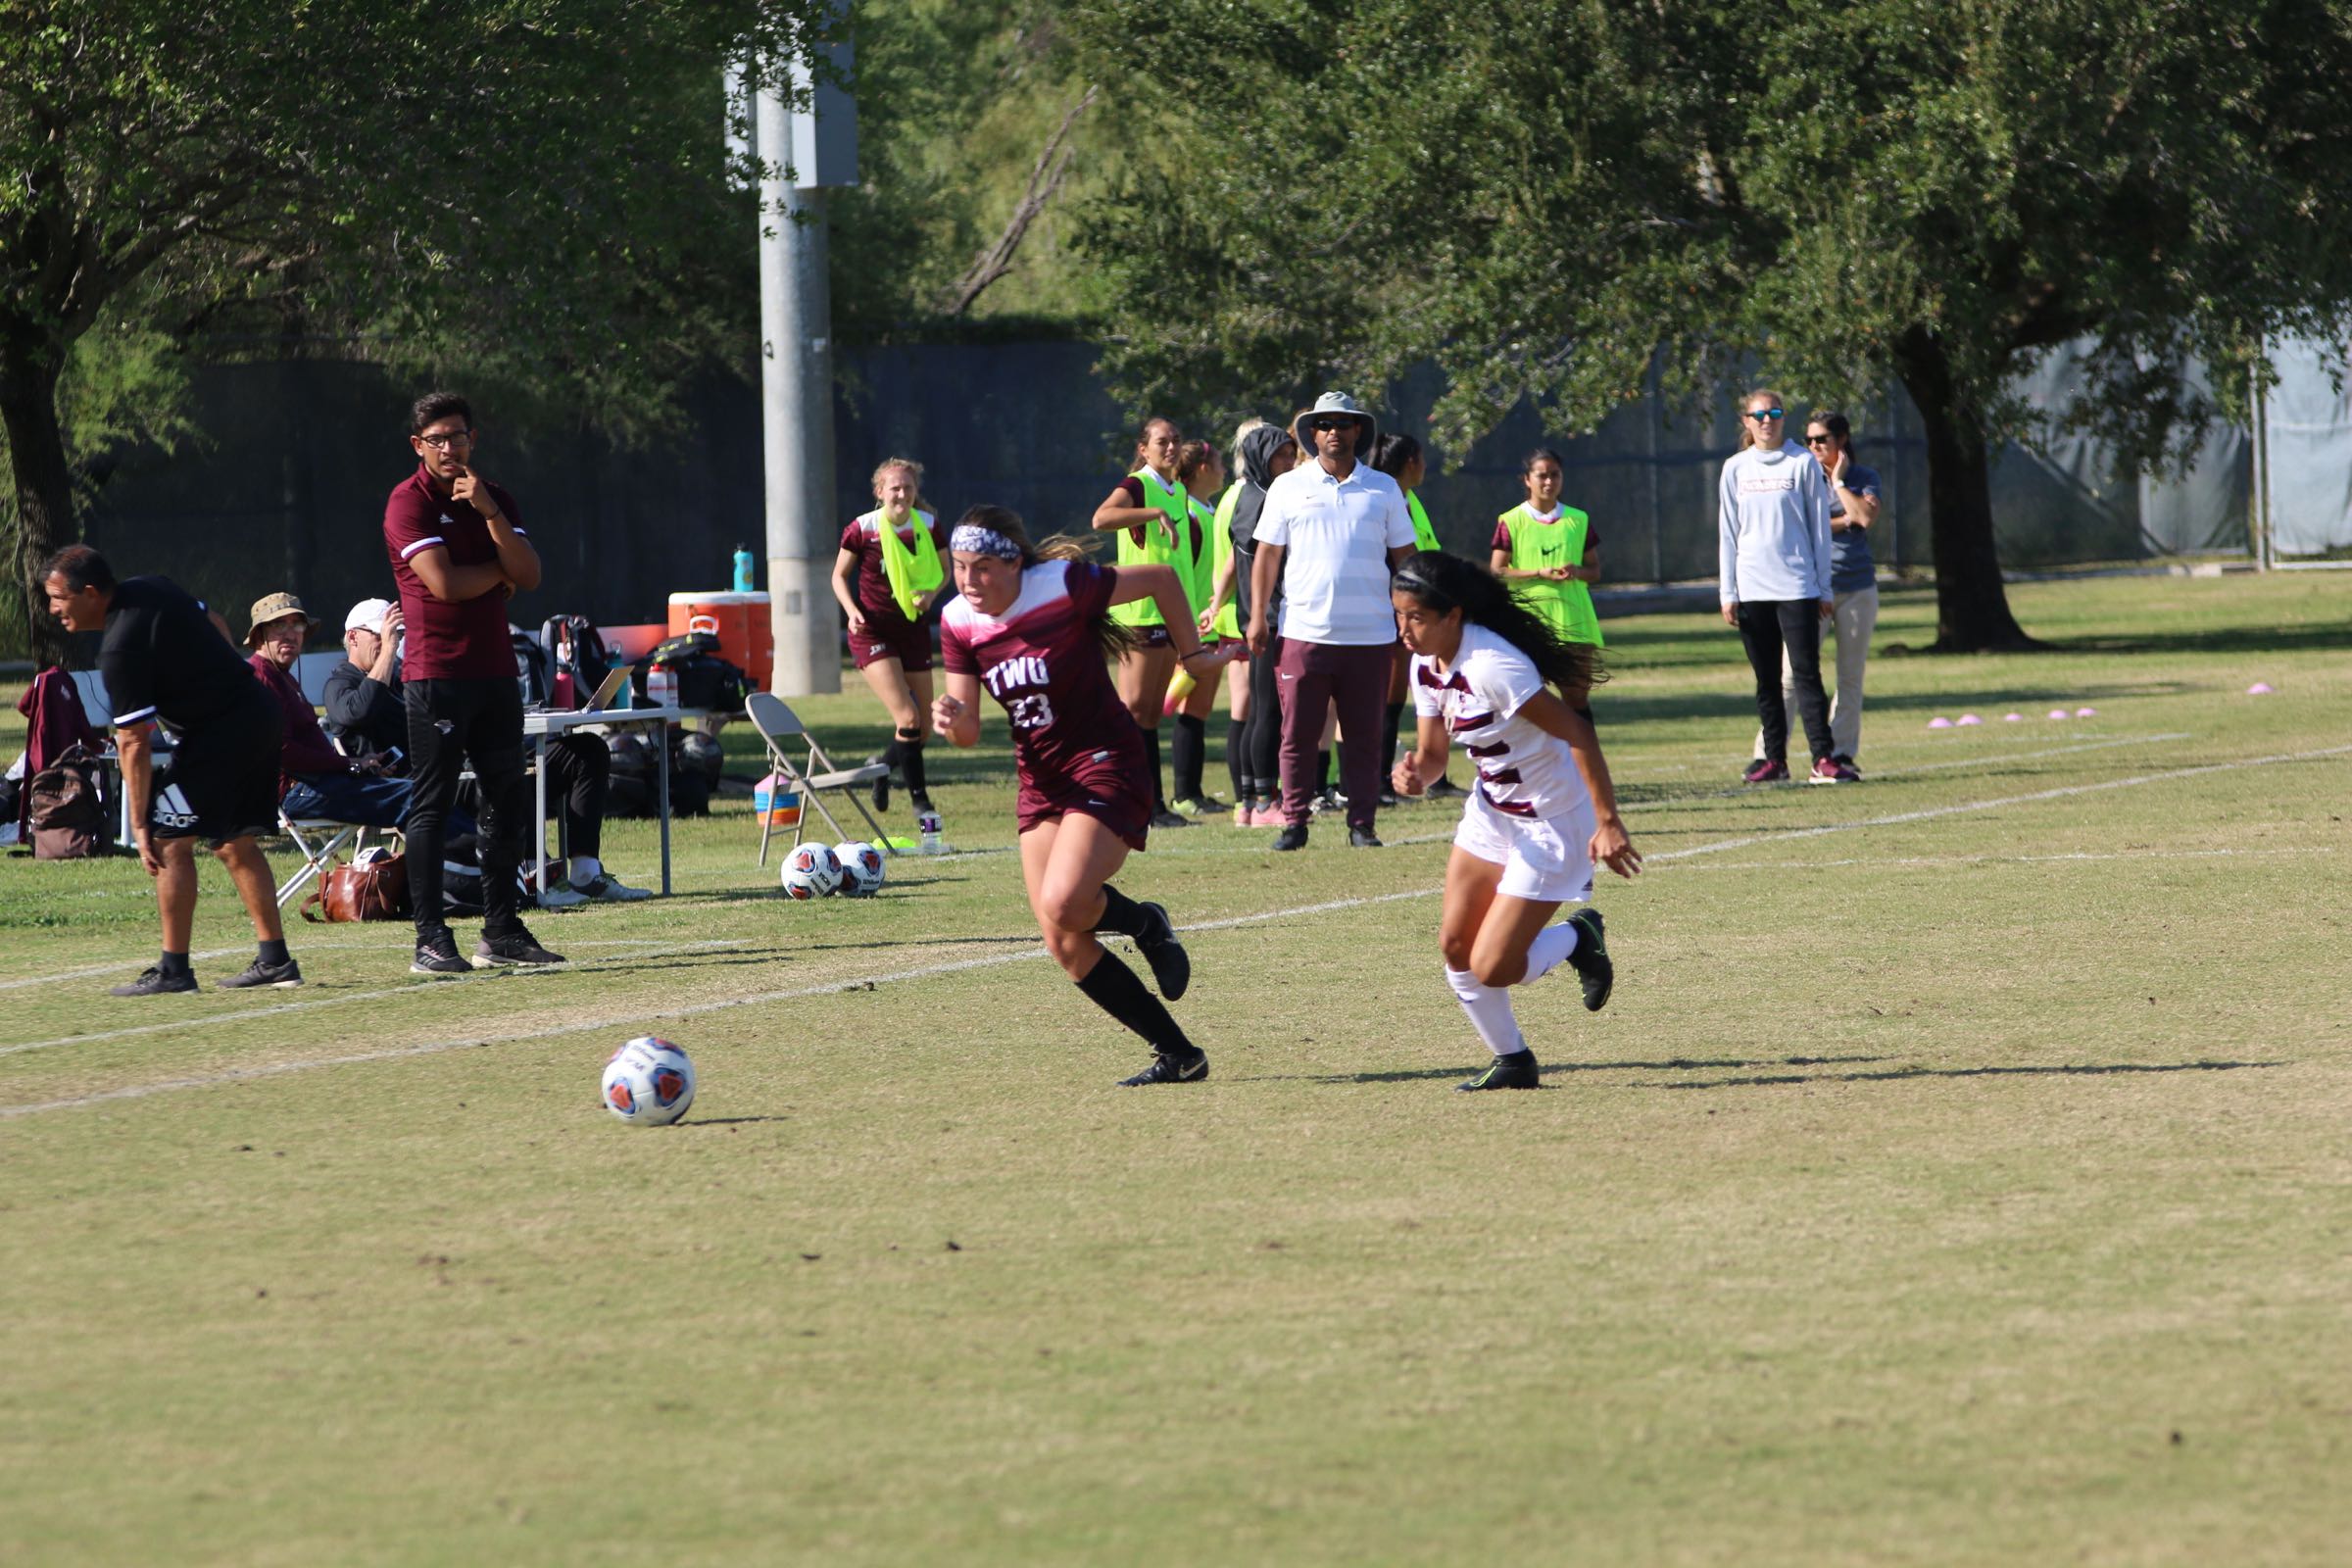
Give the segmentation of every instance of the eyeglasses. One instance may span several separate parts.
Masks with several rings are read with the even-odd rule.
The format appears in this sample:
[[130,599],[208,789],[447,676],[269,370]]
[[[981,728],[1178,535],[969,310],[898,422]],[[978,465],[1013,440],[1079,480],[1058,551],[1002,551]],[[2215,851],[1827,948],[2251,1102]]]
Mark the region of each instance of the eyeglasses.
[[421,434],[416,439],[437,450],[447,451],[459,445],[470,446],[474,434],[468,430],[440,434]]
[[1768,409],[1753,409],[1746,411],[1746,416],[1759,422],[1768,422],[1778,420],[1784,417],[1784,409],[1776,407]]
[[1353,430],[1357,421],[1348,417],[1325,417],[1310,421],[1309,429],[1318,433],[1345,430]]
[[1806,444],[1813,446],[1827,446],[1833,444],[1835,437],[1826,434],[1818,435],[1809,434],[1805,439]]

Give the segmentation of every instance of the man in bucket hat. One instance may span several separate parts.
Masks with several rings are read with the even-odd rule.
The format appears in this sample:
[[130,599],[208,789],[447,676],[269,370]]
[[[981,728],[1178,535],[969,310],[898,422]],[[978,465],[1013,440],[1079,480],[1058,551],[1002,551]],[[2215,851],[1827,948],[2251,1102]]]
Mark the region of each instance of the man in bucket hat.
[[[1387,760],[1378,754],[1396,629],[1388,587],[1393,569],[1415,553],[1415,534],[1402,494],[1393,479],[1360,461],[1377,434],[1374,418],[1344,392],[1327,392],[1293,421],[1294,438],[1315,461],[1302,462],[1269,485],[1255,533],[1249,641],[1253,658],[1275,651],[1283,720],[1280,765],[1285,827],[1272,846],[1277,851],[1300,850],[1307,843],[1311,769],[1327,706],[1336,706],[1342,738],[1342,773],[1351,848],[1379,847],[1374,818]],[[1264,609],[1280,584],[1280,626],[1269,626]]]

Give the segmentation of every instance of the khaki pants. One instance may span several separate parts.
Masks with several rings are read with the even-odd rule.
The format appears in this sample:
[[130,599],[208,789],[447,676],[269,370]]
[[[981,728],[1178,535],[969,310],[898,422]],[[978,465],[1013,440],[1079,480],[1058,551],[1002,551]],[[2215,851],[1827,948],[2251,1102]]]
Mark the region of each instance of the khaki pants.
[[[1836,644],[1835,691],[1829,715],[1835,754],[1858,761],[1860,729],[1864,699],[1864,672],[1879,609],[1879,594],[1875,584],[1868,588],[1834,595],[1833,618]],[[1782,678],[1789,728],[1794,731],[1797,720],[1793,674],[1784,653]],[[1751,756],[1762,759],[1764,738],[1760,727]]]

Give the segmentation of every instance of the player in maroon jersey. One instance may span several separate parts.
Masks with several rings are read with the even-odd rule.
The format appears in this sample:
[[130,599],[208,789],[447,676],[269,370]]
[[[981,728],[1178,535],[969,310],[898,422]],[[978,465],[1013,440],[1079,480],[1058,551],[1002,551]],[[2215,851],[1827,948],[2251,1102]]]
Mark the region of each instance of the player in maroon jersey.
[[1207,1058],[1127,965],[1101,945],[1097,932],[1128,935],[1146,959],[1166,1002],[1180,999],[1189,984],[1190,961],[1162,906],[1132,901],[1109,883],[1131,851],[1144,848],[1155,798],[1141,732],[1108,677],[1104,655],[1128,637],[1108,616],[1110,606],[1148,599],[1157,608],[1185,667],[1208,681],[1231,656],[1201,649],[1178,575],[1166,565],[1103,567],[1087,561],[1077,541],[1054,539],[1033,547],[1014,513],[983,505],[966,512],[950,537],[956,597],[943,613],[941,642],[947,691],[933,703],[933,729],[958,748],[977,744],[982,687],[1003,707],[1012,727],[1019,779],[1017,817],[1023,873],[1031,907],[1050,951],[1083,994],[1152,1045],[1155,1059],[1124,1086],[1200,1081],[1207,1076]]

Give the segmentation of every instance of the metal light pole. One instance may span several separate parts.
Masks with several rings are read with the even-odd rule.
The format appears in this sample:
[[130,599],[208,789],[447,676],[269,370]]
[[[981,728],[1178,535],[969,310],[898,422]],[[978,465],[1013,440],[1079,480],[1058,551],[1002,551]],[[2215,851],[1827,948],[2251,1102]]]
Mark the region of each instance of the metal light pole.
[[[839,611],[828,585],[835,505],[832,348],[823,187],[856,184],[855,101],[828,81],[816,85],[808,108],[793,112],[774,91],[760,91],[755,109],[757,151],[761,162],[760,270],[762,414],[767,578],[775,657],[770,689],[786,696],[839,691]],[[846,43],[835,47],[833,62],[846,75],[851,54]],[[810,73],[797,62],[791,71],[795,88],[807,88]]]

